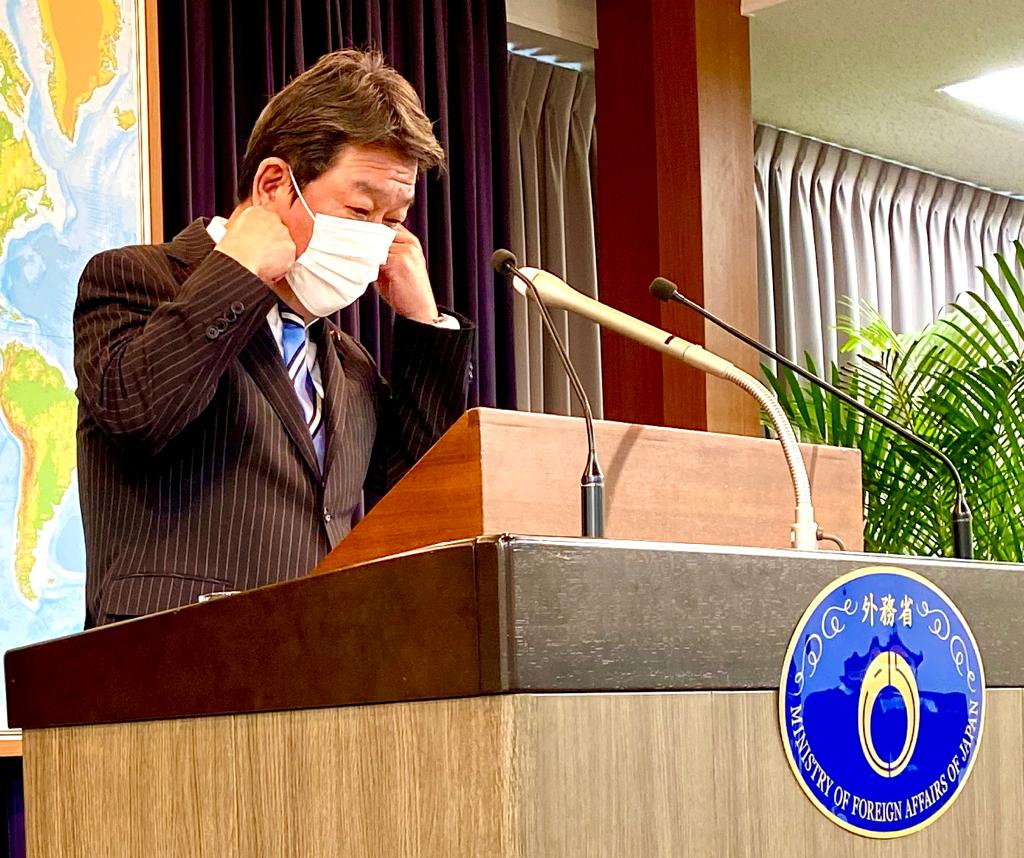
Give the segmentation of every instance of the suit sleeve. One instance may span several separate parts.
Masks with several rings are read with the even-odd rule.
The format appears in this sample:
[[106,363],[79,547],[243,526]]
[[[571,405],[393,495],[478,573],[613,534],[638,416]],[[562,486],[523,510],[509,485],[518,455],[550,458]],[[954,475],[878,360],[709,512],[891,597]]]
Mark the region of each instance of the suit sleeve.
[[366,484],[368,492],[378,495],[385,494],[466,410],[476,329],[471,322],[449,311],[445,311],[460,321],[460,329],[446,329],[396,317],[394,328],[391,383],[382,382],[377,435]]
[[211,252],[176,290],[164,256],[156,258],[150,248],[131,248],[99,254],[90,261],[81,277],[74,319],[75,363],[80,401],[107,434],[121,442],[156,454],[207,407],[225,370],[264,321],[275,300],[273,294],[261,280],[237,262],[217,251]]

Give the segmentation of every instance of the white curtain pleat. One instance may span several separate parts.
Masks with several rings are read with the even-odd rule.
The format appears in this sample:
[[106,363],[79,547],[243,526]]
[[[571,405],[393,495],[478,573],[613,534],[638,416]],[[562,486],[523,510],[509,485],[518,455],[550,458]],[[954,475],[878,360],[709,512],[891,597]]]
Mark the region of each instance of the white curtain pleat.
[[772,348],[778,350],[776,314],[776,273],[772,256],[772,248],[776,245],[772,233],[773,220],[771,213],[771,156],[774,151],[774,142],[777,134],[774,128],[762,127],[759,131],[763,138],[755,149],[755,175],[756,241],[759,278],[759,330],[764,341]]
[[[593,76],[512,53],[509,57],[511,247],[522,265],[547,269],[586,294],[597,298],[597,284],[593,180],[595,98]],[[582,414],[554,348],[545,336],[538,311],[524,297],[515,297],[514,324],[518,407],[523,410],[561,414]],[[554,309],[551,315],[588,394],[596,417],[602,414],[600,346],[598,326]]]
[[983,265],[994,271],[994,252],[1013,260],[1013,241],[1021,239],[1024,226],[1024,201],[878,159],[768,126],[757,126],[755,164],[761,334],[765,341],[794,360],[809,354],[820,370],[839,360],[839,336],[835,329],[837,317],[848,315],[858,322],[860,301],[871,303],[897,332],[918,331],[929,323],[958,295],[969,289],[991,297],[977,268]]

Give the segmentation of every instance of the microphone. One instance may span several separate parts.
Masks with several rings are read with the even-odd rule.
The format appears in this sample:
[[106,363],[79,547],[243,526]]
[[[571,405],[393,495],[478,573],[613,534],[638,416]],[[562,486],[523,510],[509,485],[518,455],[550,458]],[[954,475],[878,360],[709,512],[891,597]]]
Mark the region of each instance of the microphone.
[[[517,291],[525,295],[529,291],[540,312],[543,325],[554,344],[574,392],[583,409],[588,443],[588,458],[581,482],[582,536],[599,538],[604,536],[604,477],[597,458],[594,424],[591,406],[585,390],[562,342],[541,296],[531,282],[518,267],[516,257],[511,251],[502,248],[494,251],[490,263],[497,273],[511,277]],[[526,289],[517,283],[517,279],[526,283]]]
[[951,518],[955,558],[962,559],[973,559],[972,514],[967,501],[963,482],[957,469],[949,457],[940,450],[889,418],[859,401],[832,384],[814,374],[726,322],[677,290],[675,284],[659,276],[650,284],[650,294],[663,302],[673,301],[683,304],[706,319],[764,355],[777,361],[813,384],[825,390],[846,404],[879,423],[940,461],[948,469],[955,483],[957,495]]
[[519,283],[514,283],[516,289],[525,295],[527,289],[534,289],[546,304],[581,315],[600,325],[666,354],[702,371],[736,384],[756,399],[769,416],[784,452],[793,482],[796,501],[795,522],[791,529],[791,543],[799,550],[814,550],[817,546],[818,527],[815,521],[807,472],[795,434],[782,408],[765,385],[724,359],[704,349],[601,303],[579,292],[549,272],[533,268],[523,268],[519,273],[526,287]]

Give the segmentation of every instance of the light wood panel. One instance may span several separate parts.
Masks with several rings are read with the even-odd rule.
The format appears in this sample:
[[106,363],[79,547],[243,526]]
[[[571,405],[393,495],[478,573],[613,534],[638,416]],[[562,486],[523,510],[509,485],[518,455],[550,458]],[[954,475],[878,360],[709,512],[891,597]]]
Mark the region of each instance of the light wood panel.
[[473,701],[454,701],[97,726],[27,732],[26,783],[28,838],[31,858],[358,858],[511,855],[510,731],[508,705],[499,698],[480,698]]
[[850,835],[823,817],[804,796],[788,768],[780,743],[774,692],[644,694],[526,695],[48,730],[25,731],[28,838],[31,858],[170,858],[300,858],[406,858],[667,858],[686,854],[727,858],[959,858],[1015,855],[1022,831],[1022,697],[1020,689],[989,690],[987,723],[976,768],[960,799],[931,827],[901,840],[881,842]]
[[712,694],[671,694],[521,697],[517,699],[518,755],[522,800],[520,838],[522,856],[563,856],[567,858],[604,858],[608,856],[719,856],[714,827],[715,797],[711,779],[708,733],[711,727]]
[[[580,481],[587,453],[583,419],[476,408],[465,415],[317,568],[317,572],[330,571],[440,542],[500,533],[546,536],[580,536]],[[779,443],[770,440],[598,421],[596,429],[598,452],[605,473],[606,536],[612,538],[788,549],[794,502],[791,480]],[[818,521],[826,531],[840,534],[851,551],[863,548],[860,451],[830,447],[803,445]]]
[[720,858],[864,858],[871,855],[892,858],[965,858],[1013,855],[1022,833],[1021,807],[1024,803],[1021,743],[1021,692],[1017,689],[989,691],[988,721],[978,764],[957,803],[931,827],[901,840],[880,842],[844,832],[818,812],[800,790],[783,754],[777,719],[777,696],[774,692],[542,697],[519,699],[519,760],[524,772],[521,834],[525,856],[559,855],[568,858],[618,858],[626,856],[716,856]]

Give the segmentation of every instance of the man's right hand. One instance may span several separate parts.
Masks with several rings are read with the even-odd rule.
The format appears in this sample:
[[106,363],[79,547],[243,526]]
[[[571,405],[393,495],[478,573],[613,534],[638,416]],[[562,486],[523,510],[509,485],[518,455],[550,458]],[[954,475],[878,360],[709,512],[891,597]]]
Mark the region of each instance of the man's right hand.
[[271,286],[282,278],[294,263],[296,256],[296,247],[287,228],[277,214],[264,207],[250,206],[242,211],[227,227],[227,232],[215,248],[235,260]]

